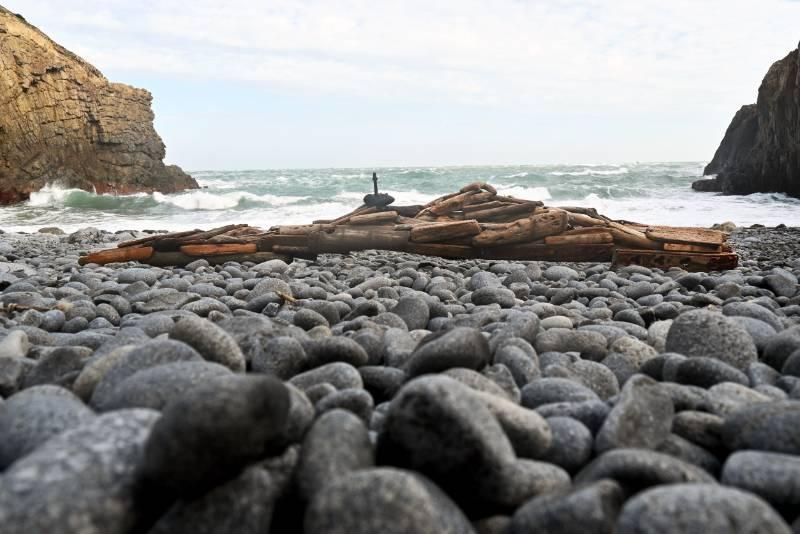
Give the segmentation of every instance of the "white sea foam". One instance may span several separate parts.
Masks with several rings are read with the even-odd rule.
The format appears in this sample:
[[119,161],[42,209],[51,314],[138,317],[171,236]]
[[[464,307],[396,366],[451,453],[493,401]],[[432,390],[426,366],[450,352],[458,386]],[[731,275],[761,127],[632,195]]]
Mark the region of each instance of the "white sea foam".
[[545,201],[551,199],[552,197],[549,191],[546,187],[529,187],[517,185],[512,185],[508,186],[498,185],[497,187],[499,195],[514,196],[525,199]]
[[170,204],[184,210],[223,210],[235,208],[245,201],[268,204],[274,206],[284,206],[304,200],[309,197],[295,196],[281,196],[269,194],[259,195],[247,192],[239,191],[217,194],[202,190],[197,190],[173,195],[167,195],[157,192],[153,193],[153,197],[156,202],[164,204]]
[[626,167],[620,167],[620,168],[608,170],[599,170],[592,168],[585,169],[578,171],[551,171],[546,174],[553,176],[609,176],[627,174],[630,170]]
[[31,193],[28,203],[28,205],[33,207],[54,206],[61,205],[64,201],[71,193],[81,191],[78,189],[73,189],[63,188],[57,185],[51,184],[47,184],[46,186],[37,192]]

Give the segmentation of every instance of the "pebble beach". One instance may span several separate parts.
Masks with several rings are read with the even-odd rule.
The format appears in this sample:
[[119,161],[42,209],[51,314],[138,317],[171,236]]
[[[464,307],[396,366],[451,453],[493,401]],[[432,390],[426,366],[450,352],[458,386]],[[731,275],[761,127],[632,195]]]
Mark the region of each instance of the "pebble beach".
[[79,255],[148,234],[85,228],[72,233],[0,233],[0,520],[4,534],[61,532],[100,533],[452,533],[511,534],[536,532],[649,533],[799,533],[800,522],[800,227],[734,229],[729,240],[741,259],[736,270],[707,273],[589,264],[444,259],[383,251],[321,256],[316,259],[216,265],[200,259],[184,267],[158,268],[134,263],[78,266]]

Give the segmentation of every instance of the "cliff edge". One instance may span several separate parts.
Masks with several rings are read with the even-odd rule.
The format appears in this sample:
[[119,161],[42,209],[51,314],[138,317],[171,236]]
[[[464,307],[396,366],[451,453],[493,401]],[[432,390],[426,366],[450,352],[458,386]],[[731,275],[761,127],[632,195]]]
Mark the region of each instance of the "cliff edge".
[[0,204],[20,202],[49,183],[101,193],[122,194],[158,191],[168,193],[198,187],[196,181],[176,166],[164,166],[165,145],[153,127],[152,96],[148,91],[110,82],[93,66],[56,43],[21,17],[0,6]]
[[704,170],[704,175],[717,174],[716,178],[695,181],[691,186],[697,191],[718,191],[728,194],[748,194],[758,192],[782,192],[794,197],[800,197],[800,46],[782,59],[773,64],[764,78],[758,92],[757,104],[745,105],[737,112],[712,160]]

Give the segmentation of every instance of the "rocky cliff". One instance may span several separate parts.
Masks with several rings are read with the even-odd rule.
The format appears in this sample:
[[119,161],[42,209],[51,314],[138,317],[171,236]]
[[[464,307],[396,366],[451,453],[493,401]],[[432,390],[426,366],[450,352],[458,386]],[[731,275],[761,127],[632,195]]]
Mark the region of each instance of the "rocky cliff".
[[171,192],[198,187],[196,181],[178,167],[164,165],[165,146],[153,126],[152,97],[148,91],[108,81],[97,69],[50,39],[23,19],[0,6],[0,204],[23,201],[33,192],[50,183],[102,193],[125,194],[136,192]]
[[717,174],[716,178],[696,181],[692,188],[703,191],[720,191],[727,194],[748,194],[756,192],[782,192],[795,197],[800,197],[800,47],[772,65],[762,82],[758,92],[757,104],[745,105],[737,112],[712,160],[704,170],[705,175]]

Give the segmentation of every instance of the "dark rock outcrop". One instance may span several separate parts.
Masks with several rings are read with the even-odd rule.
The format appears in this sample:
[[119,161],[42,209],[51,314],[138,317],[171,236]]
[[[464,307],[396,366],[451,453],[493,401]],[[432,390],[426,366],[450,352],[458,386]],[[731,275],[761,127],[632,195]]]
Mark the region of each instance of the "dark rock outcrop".
[[700,191],[718,191],[728,194],[748,194],[758,192],[782,192],[794,197],[800,197],[800,47],[789,53],[786,57],[774,63],[765,76],[759,89],[757,103],[743,106],[735,115],[713,159],[704,170],[705,175],[717,174],[716,178],[699,180],[692,184],[693,189]]
[[153,127],[152,96],[145,90],[110,82],[94,67],[76,55],[57,44],[21,17],[0,6],[0,205],[22,201],[48,183],[102,193],[123,194],[158,191],[172,192],[199,187],[196,181],[176,166],[164,166],[165,146]]

